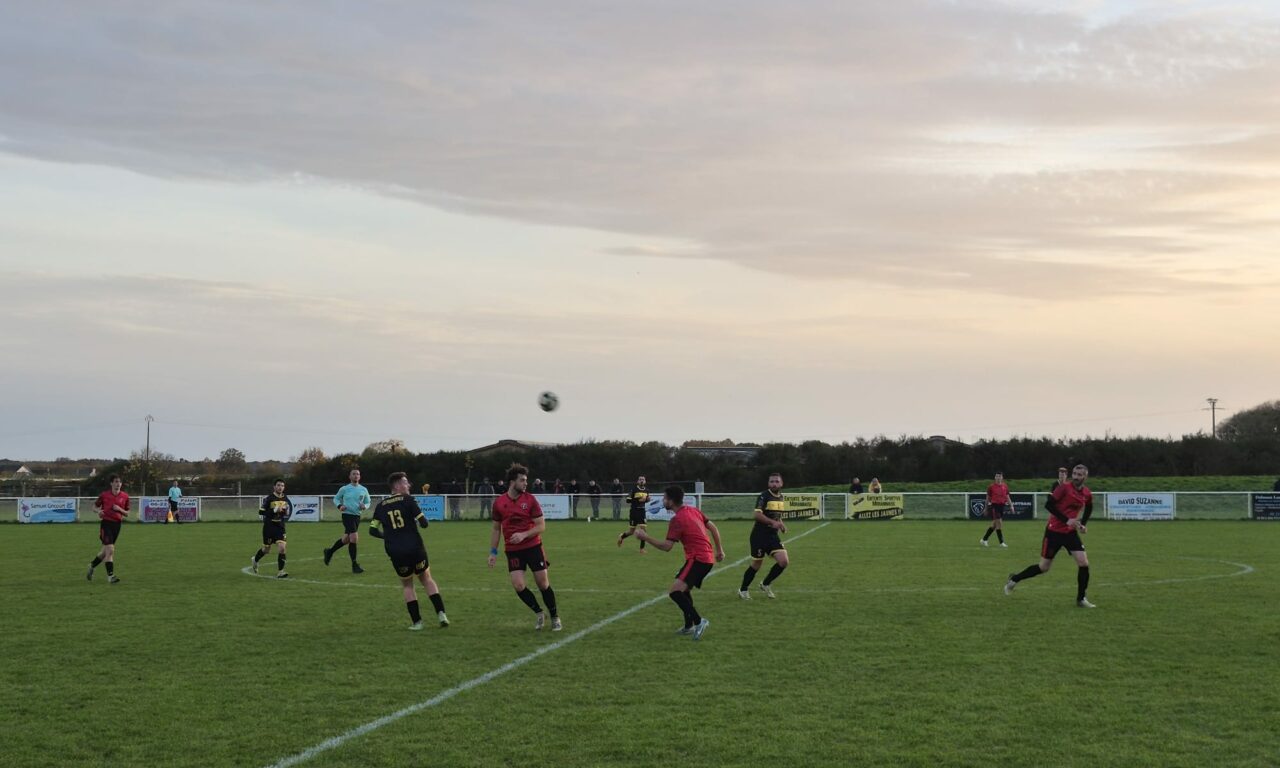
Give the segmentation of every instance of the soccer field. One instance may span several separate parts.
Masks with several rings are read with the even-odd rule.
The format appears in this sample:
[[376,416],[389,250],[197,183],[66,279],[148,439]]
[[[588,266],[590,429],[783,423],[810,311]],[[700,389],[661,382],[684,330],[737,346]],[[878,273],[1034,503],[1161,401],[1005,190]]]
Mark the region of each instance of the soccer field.
[[[980,549],[981,522],[794,523],[787,535],[793,565],[776,584],[777,600],[737,598],[749,523],[723,522],[728,558],[695,599],[711,626],[699,643],[675,635],[680,613],[664,595],[682,556],[615,547],[619,524],[552,522],[544,539],[566,631],[535,633],[532,614],[515,598],[503,569],[486,569],[488,525],[438,522],[423,533],[453,627],[436,629],[423,595],[428,629],[412,634],[395,578],[377,540],[361,537],[362,575],[352,575],[344,552],[326,569],[319,555],[341,530],[336,523],[294,524],[289,528],[289,580],[255,577],[243,570],[260,540],[253,524],[125,525],[116,554],[121,584],[107,585],[103,569],[87,584],[83,571],[97,549],[96,525],[0,526],[0,587],[3,591],[4,766],[270,766],[298,755],[305,766],[734,766],[845,765],[926,766],[1267,766],[1280,762],[1280,615],[1280,525],[1242,522],[1095,523],[1087,534],[1096,611],[1074,607],[1075,566],[1064,552],[1051,573],[1001,593],[1007,574],[1036,561],[1043,522],[1008,522],[1009,549]],[[380,718],[423,703],[420,710],[362,731]],[[274,576],[274,555],[261,568]]]

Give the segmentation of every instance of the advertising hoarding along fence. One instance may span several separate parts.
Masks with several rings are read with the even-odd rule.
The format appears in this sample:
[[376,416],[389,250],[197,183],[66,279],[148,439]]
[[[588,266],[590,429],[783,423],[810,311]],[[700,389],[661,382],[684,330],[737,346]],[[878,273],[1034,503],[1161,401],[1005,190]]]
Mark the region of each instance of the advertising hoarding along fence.
[[[144,497],[139,499],[138,514],[138,521],[146,523],[162,523],[167,520],[170,510],[168,497]],[[197,522],[199,519],[200,497],[188,497],[184,496],[178,500],[178,509],[174,516],[181,522]]]
[[1264,520],[1280,520],[1280,493],[1252,493],[1250,500],[1251,515],[1253,519]]
[[[1006,520],[1030,520],[1035,518],[1035,493],[1012,493],[1010,497],[1010,504],[1002,517]],[[967,511],[969,519],[987,519],[987,498],[985,493],[976,493],[967,495]]]
[[445,519],[445,497],[438,495],[415,495],[414,498],[420,509],[428,521],[441,521]]
[[544,517],[550,520],[567,519],[571,517],[570,495],[552,494],[538,494],[536,497],[542,509]]
[[43,497],[41,498],[18,498],[17,503],[17,521],[23,523],[71,523],[77,520],[77,498],[63,498]]
[[810,493],[784,493],[784,510],[781,516],[785,519],[809,519],[822,517],[823,502],[822,494]]
[[903,494],[852,494],[845,519],[860,520],[898,519],[904,516],[905,508],[905,499]]
[[1173,520],[1175,515],[1175,495],[1171,493],[1145,493],[1107,492],[1106,497],[1107,518],[1115,520]]
[[321,522],[321,507],[322,501],[320,496],[299,496],[289,495],[290,500],[293,506],[290,522]]

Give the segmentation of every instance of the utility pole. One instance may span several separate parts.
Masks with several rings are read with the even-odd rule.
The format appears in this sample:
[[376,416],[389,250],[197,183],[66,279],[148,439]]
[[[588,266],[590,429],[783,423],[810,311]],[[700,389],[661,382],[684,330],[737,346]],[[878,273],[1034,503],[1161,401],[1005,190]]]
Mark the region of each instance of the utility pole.
[[1207,410],[1211,410],[1211,436],[1216,440],[1216,407],[1219,399],[1211,397],[1206,399],[1210,406]]
[[146,495],[147,482],[150,474],[150,436],[151,424],[155,419],[149,414],[145,417],[146,429],[146,440],[144,452],[144,474],[142,486],[143,495]]

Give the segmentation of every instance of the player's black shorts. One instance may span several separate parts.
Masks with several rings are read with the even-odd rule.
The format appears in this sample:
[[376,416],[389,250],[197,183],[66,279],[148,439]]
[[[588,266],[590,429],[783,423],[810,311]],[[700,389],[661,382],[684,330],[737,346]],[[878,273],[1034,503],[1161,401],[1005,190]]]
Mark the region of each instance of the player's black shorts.
[[1002,519],[1008,510],[1008,505],[1004,504],[988,504],[986,509],[987,515],[994,520],[997,519]]
[[534,547],[513,551],[506,551],[505,555],[507,559],[509,572],[522,571],[527,568],[534,573],[547,569],[549,565],[542,547],[539,545]]
[[178,511],[179,506],[178,502],[174,499],[170,498],[168,501],[169,507],[170,512],[176,514]]
[[1077,531],[1072,531],[1068,533],[1059,533],[1046,528],[1042,546],[1042,557],[1046,559],[1053,559],[1059,550],[1064,548],[1070,553],[1086,550]]
[[700,588],[705,577],[710,573],[713,568],[713,563],[702,563],[691,559],[686,561],[678,573],[675,578],[682,581],[691,588]]
[[361,520],[360,515],[342,513],[341,518],[345,534],[358,533]]
[[750,537],[751,559],[762,559],[780,550],[785,550],[777,530],[771,528],[764,530],[753,530]]
[[387,553],[396,572],[402,578],[425,572],[429,566],[428,556],[424,547],[416,550],[398,551],[391,551]]
[[282,542],[286,540],[285,526],[281,523],[264,522],[262,532],[262,541],[264,546],[270,545],[278,541]]
[[642,510],[630,510],[629,525],[632,526],[647,526],[647,523],[645,510],[641,509]]
[[105,545],[115,544],[118,539],[121,528],[121,521],[100,521],[100,530],[99,534],[101,543]]

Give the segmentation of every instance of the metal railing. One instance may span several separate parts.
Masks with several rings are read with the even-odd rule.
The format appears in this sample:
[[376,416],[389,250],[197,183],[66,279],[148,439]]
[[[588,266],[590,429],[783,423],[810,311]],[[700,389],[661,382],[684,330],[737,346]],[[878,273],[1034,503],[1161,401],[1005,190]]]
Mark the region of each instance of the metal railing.
[[[1128,512],[1112,502],[1157,502],[1168,505],[1167,513],[1158,511],[1147,519],[1235,520],[1255,518],[1280,519],[1280,494],[1257,492],[1184,492],[1095,493],[1095,519],[1109,518],[1118,519]],[[973,505],[982,498],[982,492],[914,492],[881,495],[890,506],[900,499],[903,520],[975,519],[982,512]],[[629,515],[624,497],[606,494],[600,496],[547,494],[549,507],[554,505],[566,519],[626,522]],[[709,493],[687,495],[686,502],[700,507],[709,518],[717,520],[752,519],[757,493]],[[197,498],[200,521],[257,521],[260,496],[202,496]],[[489,519],[493,497],[484,494],[436,495],[434,503],[445,520],[476,521]],[[846,520],[855,506],[850,495],[842,493],[804,494],[809,498],[821,496],[821,517],[830,520]],[[1033,518],[1044,519],[1046,492],[1012,495],[1025,515],[1028,499]],[[19,519],[20,498],[0,496],[0,519],[7,522]],[[76,498],[77,520],[84,523],[96,520],[92,497]],[[322,496],[319,507],[321,521],[337,521],[340,515],[329,496]],[[386,496],[373,496],[375,503]]]

